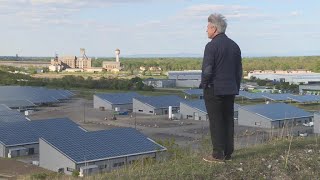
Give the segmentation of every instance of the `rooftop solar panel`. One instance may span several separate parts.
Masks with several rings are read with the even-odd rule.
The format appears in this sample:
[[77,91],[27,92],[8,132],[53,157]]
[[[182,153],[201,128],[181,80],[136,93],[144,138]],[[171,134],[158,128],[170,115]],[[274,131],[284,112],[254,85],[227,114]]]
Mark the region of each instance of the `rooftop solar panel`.
[[189,95],[203,95],[203,89],[186,89],[188,90],[184,90],[183,92]]
[[248,99],[254,100],[252,99],[264,99],[264,97],[262,95],[265,93],[252,93],[245,91],[239,91],[239,95],[237,95]]
[[289,95],[289,99],[291,99],[293,101],[302,103],[315,102],[320,102],[320,96],[312,95],[300,95],[302,96],[295,95],[291,95],[290,97]]
[[158,108],[168,108],[169,106],[178,107],[180,106],[180,102],[182,102],[186,101],[182,98],[178,96],[172,95],[169,95],[165,96],[160,96],[136,97],[135,99],[141,102],[149,105],[157,109]]
[[43,137],[46,135],[54,137],[65,136],[70,134],[76,136],[82,136],[85,131],[79,128],[77,124],[67,118],[61,118],[57,119],[39,120],[20,122],[0,123],[0,142],[7,146],[12,146],[22,144],[29,144],[38,143],[39,137]]
[[312,114],[294,106],[289,105],[284,103],[272,103],[270,104],[263,104],[255,105],[243,106],[239,107],[241,108],[259,115],[269,119],[272,121],[297,118],[307,117],[311,117],[313,116]]
[[0,100],[0,104],[4,104],[10,108],[28,107],[35,107],[36,105],[30,101],[28,100]]
[[292,95],[290,94],[272,94],[266,93],[262,95],[264,97],[270,100],[275,101],[283,101],[288,100],[288,97]]
[[143,96],[139,94],[134,92],[131,92],[127,93],[117,93],[101,94],[96,94],[94,95],[109,102],[112,104],[128,104],[132,103],[133,98],[137,97],[141,97]]
[[143,153],[157,151],[166,150],[165,148],[157,144],[153,141],[148,138],[138,131],[134,129],[130,128],[115,128],[115,129],[92,132],[87,132],[82,136],[74,137],[68,137],[64,135],[58,136],[58,138],[53,136],[44,136],[42,139],[50,144],[54,147],[58,149],[75,162],[79,163],[110,158],[118,156],[123,156]]

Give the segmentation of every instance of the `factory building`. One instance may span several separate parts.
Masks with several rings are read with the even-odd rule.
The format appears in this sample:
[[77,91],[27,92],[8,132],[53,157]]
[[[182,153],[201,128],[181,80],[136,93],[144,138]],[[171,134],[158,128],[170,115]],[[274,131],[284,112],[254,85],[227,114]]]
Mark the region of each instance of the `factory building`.
[[296,107],[283,103],[272,103],[268,104],[263,104],[243,106],[239,107],[238,113],[238,123],[239,125],[255,127],[268,128],[281,128],[285,126],[289,126],[300,125],[303,123],[308,123],[312,121],[313,116],[314,115],[310,113]]

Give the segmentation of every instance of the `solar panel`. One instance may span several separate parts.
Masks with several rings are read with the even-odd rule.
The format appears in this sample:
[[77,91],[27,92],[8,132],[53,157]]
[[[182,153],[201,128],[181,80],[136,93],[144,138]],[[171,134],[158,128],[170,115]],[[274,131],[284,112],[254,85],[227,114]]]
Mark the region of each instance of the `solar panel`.
[[165,96],[152,96],[136,97],[135,99],[141,102],[149,105],[157,109],[158,108],[168,108],[169,106],[178,107],[180,106],[180,102],[184,102],[185,100],[182,98],[178,96],[172,95],[169,95]]
[[239,107],[241,108],[259,115],[267,118],[271,120],[272,121],[297,118],[307,117],[311,117],[313,116],[312,114],[294,106],[289,105],[284,103],[272,103],[270,104],[263,104],[255,105],[243,106]]
[[39,87],[17,86],[0,86],[0,103],[3,103],[13,108],[21,107],[25,107],[36,106],[33,104],[54,103],[59,102],[60,99],[67,99],[69,98],[74,94],[69,91],[65,90],[48,89],[43,87]]
[[9,107],[5,105],[0,103],[0,112],[3,111],[7,111],[11,109]]
[[189,95],[203,95],[203,89],[186,89],[188,90],[184,90],[183,92]]
[[20,122],[0,123],[0,141],[7,146],[11,146],[21,144],[25,144],[38,143],[39,138],[46,135],[54,137],[73,135],[74,136],[82,136],[85,131],[79,128],[77,124],[67,118],[61,118],[57,119],[39,120]]
[[252,93],[245,91],[239,91],[239,95],[237,96],[245,97],[245,98],[253,100],[254,99],[264,99],[264,97],[262,95],[265,93]]
[[94,160],[111,158],[117,156],[123,156],[131,154],[136,154],[145,152],[149,152],[162,150],[166,150],[165,148],[155,143],[138,131],[134,129],[130,128],[115,128],[115,129],[92,132],[87,132],[82,136],[67,136],[63,135],[57,136],[44,136],[43,139],[51,144],[77,163]]
[[320,96],[312,95],[300,95],[302,96],[295,95],[291,95],[290,97],[289,95],[289,99],[291,99],[293,101],[302,103],[315,102],[320,102]]
[[266,93],[262,95],[264,97],[270,100],[275,101],[283,101],[288,100],[288,97],[292,95],[290,94],[272,94]]
[[131,92],[127,93],[118,93],[102,94],[96,94],[94,95],[109,102],[112,104],[128,104],[132,103],[133,98],[137,97],[141,97],[143,96],[139,94],[134,92]]

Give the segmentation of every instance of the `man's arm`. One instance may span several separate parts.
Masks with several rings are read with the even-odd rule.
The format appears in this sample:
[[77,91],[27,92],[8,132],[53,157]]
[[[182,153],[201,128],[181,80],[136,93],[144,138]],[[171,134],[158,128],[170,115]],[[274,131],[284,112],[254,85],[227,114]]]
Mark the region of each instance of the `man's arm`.
[[213,62],[214,60],[212,50],[210,47],[210,44],[208,43],[205,48],[204,57],[203,56],[202,71],[202,75],[201,79],[200,88],[206,88],[210,83],[211,78],[212,80],[213,71],[212,73],[213,67]]
[[238,63],[239,61],[237,68],[237,75],[236,73],[237,79],[237,84],[238,90],[239,92],[241,80],[243,75],[242,60],[241,55],[241,51],[239,48],[239,52],[238,57],[239,55],[238,59]]

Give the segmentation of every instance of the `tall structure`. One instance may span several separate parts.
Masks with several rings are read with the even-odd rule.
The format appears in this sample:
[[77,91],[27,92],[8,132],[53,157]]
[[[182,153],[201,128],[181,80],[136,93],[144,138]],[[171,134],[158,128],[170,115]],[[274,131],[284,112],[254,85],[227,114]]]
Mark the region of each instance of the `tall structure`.
[[121,50],[117,49],[115,51],[116,59],[115,63],[114,61],[104,61],[102,65],[104,67],[102,68],[108,71],[112,71],[117,72],[121,70],[122,68],[121,69],[121,64],[119,58],[120,51]]
[[91,58],[88,58],[85,53],[85,49],[84,48],[80,48],[80,51],[81,57],[71,56],[64,56],[60,58],[56,55],[57,56],[53,59],[51,59],[51,65],[49,66],[49,70],[52,71],[59,71],[70,68],[73,69],[79,69],[83,70],[86,69],[91,68],[92,61]]

